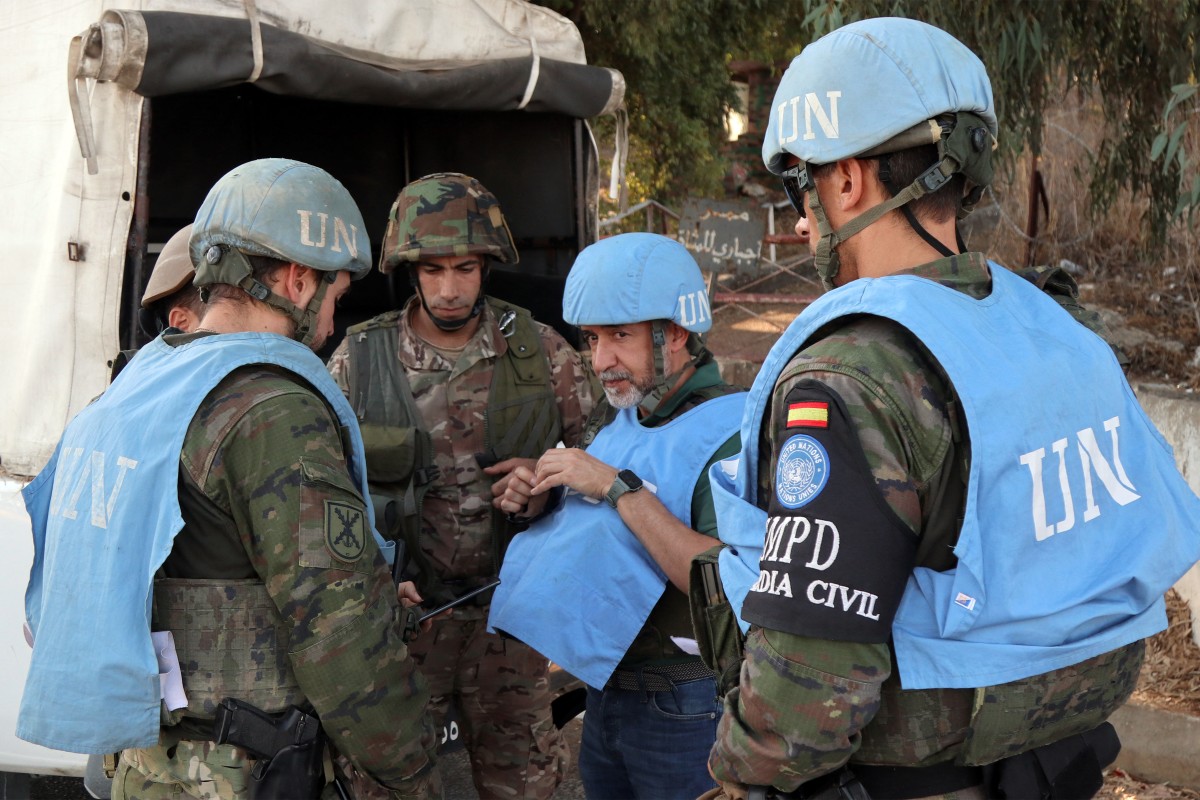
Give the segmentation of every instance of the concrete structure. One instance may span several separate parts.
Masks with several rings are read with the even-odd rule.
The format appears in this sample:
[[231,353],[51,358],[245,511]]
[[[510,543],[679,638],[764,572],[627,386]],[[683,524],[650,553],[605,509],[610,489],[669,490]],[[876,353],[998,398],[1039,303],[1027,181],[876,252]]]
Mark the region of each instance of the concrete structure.
[[[1137,385],[1135,390],[1144,409],[1173,448],[1177,465],[1194,492],[1200,495],[1200,398],[1159,385]],[[1200,647],[1200,563],[1180,579],[1175,588],[1188,605],[1191,613],[1193,641]]]

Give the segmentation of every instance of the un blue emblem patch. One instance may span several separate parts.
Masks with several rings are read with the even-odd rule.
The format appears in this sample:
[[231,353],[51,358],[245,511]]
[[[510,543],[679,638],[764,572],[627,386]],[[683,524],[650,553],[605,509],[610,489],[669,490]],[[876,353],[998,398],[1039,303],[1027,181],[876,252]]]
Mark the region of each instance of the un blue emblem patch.
[[826,450],[817,440],[807,435],[799,434],[789,438],[782,448],[777,461],[775,491],[777,499],[785,507],[794,509],[804,506],[815,498],[823,489],[828,481],[830,466]]

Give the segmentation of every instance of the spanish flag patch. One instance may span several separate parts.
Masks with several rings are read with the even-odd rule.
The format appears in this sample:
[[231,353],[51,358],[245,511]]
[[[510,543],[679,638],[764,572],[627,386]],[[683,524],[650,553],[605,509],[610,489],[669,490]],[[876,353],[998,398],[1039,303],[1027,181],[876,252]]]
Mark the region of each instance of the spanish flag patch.
[[787,416],[786,428],[804,427],[817,428],[828,428],[828,413],[829,405],[825,402],[803,402],[789,404]]

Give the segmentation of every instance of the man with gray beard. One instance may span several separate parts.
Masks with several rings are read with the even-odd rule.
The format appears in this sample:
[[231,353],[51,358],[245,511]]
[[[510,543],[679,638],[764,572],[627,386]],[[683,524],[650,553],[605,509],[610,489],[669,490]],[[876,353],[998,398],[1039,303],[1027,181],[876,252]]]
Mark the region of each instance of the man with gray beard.
[[745,393],[724,383],[699,335],[711,328],[711,312],[703,278],[693,258],[680,243],[659,235],[638,233],[610,237],[583,249],[567,277],[563,318],[580,328],[605,394],[586,424],[580,447],[548,450],[532,470],[518,466],[495,505],[511,514],[537,518],[528,530],[515,536],[504,561],[488,627],[525,642],[589,685],[579,761],[581,776],[588,798],[692,798],[715,786],[705,767],[721,711],[715,674],[697,655],[687,596],[692,557],[713,548],[717,528],[707,467],[740,449],[738,430]]

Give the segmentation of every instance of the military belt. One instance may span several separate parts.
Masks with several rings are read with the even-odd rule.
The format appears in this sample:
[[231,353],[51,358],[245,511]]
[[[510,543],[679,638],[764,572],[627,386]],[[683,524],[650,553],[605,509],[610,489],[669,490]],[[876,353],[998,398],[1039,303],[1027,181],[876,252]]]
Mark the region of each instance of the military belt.
[[915,767],[851,764],[850,769],[872,798],[919,798],[949,793],[984,784],[983,768],[976,766],[960,766],[948,761],[925,767]]
[[716,674],[697,659],[693,661],[670,665],[655,666],[638,669],[619,669],[614,672],[605,685],[605,690],[616,689],[631,691],[650,691],[654,692],[671,691],[676,685],[702,679],[715,679]]

